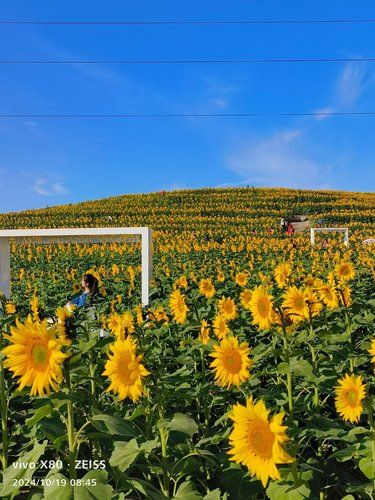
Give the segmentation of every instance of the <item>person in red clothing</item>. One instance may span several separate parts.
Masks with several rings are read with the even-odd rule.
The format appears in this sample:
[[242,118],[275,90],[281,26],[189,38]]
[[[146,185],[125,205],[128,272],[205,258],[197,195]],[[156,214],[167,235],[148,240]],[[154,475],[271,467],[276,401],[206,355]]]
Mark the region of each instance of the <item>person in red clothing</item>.
[[294,234],[294,228],[290,222],[289,221],[287,228],[286,234],[290,236]]

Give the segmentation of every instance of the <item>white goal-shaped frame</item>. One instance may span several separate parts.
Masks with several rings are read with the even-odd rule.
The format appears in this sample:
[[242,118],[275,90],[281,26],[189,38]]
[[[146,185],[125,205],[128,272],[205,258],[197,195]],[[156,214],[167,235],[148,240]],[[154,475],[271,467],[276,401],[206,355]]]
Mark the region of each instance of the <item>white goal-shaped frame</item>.
[[[134,227],[130,228],[124,227],[115,228],[111,227],[103,228],[73,228],[39,229],[28,229],[0,230],[0,291],[9,299],[11,288],[10,257],[10,243],[15,240],[19,243],[49,244],[54,242],[77,243],[88,243],[87,237],[92,237],[94,242],[95,236],[100,237],[100,242],[105,242],[105,236],[111,237],[110,242],[115,240],[121,241],[121,237],[125,235],[137,235],[141,236],[141,299],[143,307],[149,305],[149,285],[152,278],[152,230],[147,227]],[[32,238],[37,238],[37,241],[31,241]]]
[[310,235],[311,245],[315,245],[315,233],[318,232],[340,232],[344,233],[344,245],[347,246],[349,242],[349,232],[348,228],[311,228],[310,231]]

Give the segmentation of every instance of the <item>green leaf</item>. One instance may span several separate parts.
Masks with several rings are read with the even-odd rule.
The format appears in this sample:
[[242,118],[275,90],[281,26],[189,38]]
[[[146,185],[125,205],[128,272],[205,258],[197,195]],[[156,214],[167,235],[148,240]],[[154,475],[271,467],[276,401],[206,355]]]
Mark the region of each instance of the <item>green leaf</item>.
[[285,374],[289,373],[289,364],[285,362],[281,362],[277,367],[277,371],[281,374]]
[[[13,486],[13,482],[19,480],[19,479],[30,480],[37,469],[29,467],[32,464],[36,464],[45,451],[47,440],[42,443],[36,443],[31,451],[25,453],[19,456],[18,460],[5,469],[3,473],[3,483],[0,490],[0,498],[12,495],[20,489],[16,486]],[[20,468],[14,466],[17,464],[21,464],[25,466]]]
[[258,494],[260,499],[264,494],[264,490],[260,482],[254,478],[250,478],[248,474],[239,465],[232,464],[230,469],[224,470],[221,474],[220,484],[223,485],[231,500],[241,500],[251,498],[257,498]]
[[[44,500],[69,500],[72,498],[73,488],[70,484],[68,479],[60,473],[54,473],[46,477],[52,481],[48,482],[49,486],[45,485],[44,490]],[[64,486],[64,479],[67,482]]]
[[359,467],[363,474],[369,479],[375,479],[375,462],[369,458],[364,458],[359,461]]
[[42,419],[47,416],[50,415],[53,410],[50,404],[46,404],[35,410],[32,416],[25,421],[26,425],[30,428],[32,427]]
[[160,445],[160,444],[157,438],[153,440],[149,440],[145,442],[140,445],[140,450],[146,453],[150,453],[156,448]]
[[297,358],[295,357],[291,359],[290,364],[291,371],[296,375],[299,375],[304,377],[309,380],[314,379],[313,371],[313,367],[312,366],[308,361],[301,358]]
[[358,450],[360,446],[360,443],[356,443],[337,451],[330,456],[330,458],[334,458],[340,462],[344,462],[350,460],[353,456]]
[[221,493],[220,489],[216,489],[206,494],[203,498],[203,500],[221,500]]
[[180,413],[176,413],[171,421],[168,423],[167,428],[171,431],[177,431],[189,435],[191,438],[198,429],[197,425],[192,418],[185,414]]
[[80,480],[86,484],[79,486],[74,486],[74,500],[112,500],[113,496],[113,489],[111,485],[107,484],[108,480],[108,476],[106,471],[102,470],[91,470]]
[[132,439],[132,440],[128,442],[124,442],[120,441],[114,443],[114,450],[111,456],[109,461],[112,466],[117,466],[123,472],[128,469],[130,465],[134,462],[141,450],[138,445],[136,439]]
[[301,500],[310,498],[310,491],[306,484],[304,483],[294,485],[293,483],[277,482],[271,482],[270,486],[267,489],[267,494],[270,500]]
[[79,343],[79,346],[81,354],[82,354],[88,351],[97,344],[98,340],[99,339],[95,336],[93,336],[89,341],[83,340]]
[[174,495],[173,500],[202,500],[202,496],[198,493],[194,486],[190,481],[186,481],[180,485],[177,491],[175,497]]
[[103,414],[97,414],[92,417],[91,420],[93,423],[99,430],[104,430],[95,425],[96,422],[102,422],[108,431],[110,433],[114,435],[118,435],[130,437],[134,437],[137,435],[132,426],[132,425],[120,417]]
[[140,479],[129,479],[128,482],[136,491],[138,491],[143,494],[145,499],[150,500],[165,500],[166,497],[159,492],[161,491],[158,490],[148,482]]

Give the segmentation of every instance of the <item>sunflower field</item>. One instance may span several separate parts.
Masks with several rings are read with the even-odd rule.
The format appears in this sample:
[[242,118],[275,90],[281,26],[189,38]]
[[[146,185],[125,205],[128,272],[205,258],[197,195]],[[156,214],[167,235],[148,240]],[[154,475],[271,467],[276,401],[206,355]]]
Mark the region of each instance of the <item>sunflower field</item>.
[[[119,499],[233,500],[264,499],[375,499],[375,244],[367,241],[375,237],[375,194],[281,189],[248,189],[202,189],[123,196],[71,205],[0,215],[0,228],[117,227],[150,226],[153,230],[154,266],[149,308],[140,305],[140,242],[133,240],[42,245],[38,241],[11,245],[12,298],[0,297],[0,406],[1,410],[0,499],[102,500]],[[314,226],[349,228],[349,245],[344,247],[342,234],[317,235],[315,247],[310,245],[309,232],[288,236],[280,231],[280,218],[295,213],[308,214]],[[92,273],[99,281],[99,295],[89,299],[82,308],[65,305],[80,292],[80,280],[83,273]]]

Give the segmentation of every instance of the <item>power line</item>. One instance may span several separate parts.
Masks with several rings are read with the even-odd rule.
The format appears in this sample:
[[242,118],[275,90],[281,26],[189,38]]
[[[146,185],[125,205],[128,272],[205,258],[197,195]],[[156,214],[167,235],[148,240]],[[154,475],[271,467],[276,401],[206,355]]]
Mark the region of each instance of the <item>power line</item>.
[[0,64],[5,65],[60,65],[71,64],[92,65],[96,64],[131,65],[169,65],[176,64],[180,65],[187,64],[281,64],[285,63],[289,64],[296,63],[336,63],[359,62],[375,62],[375,57],[348,58],[269,58],[247,59],[172,59],[162,60],[158,59],[152,60],[79,60],[0,60]]
[[95,119],[140,118],[202,118],[250,117],[314,117],[337,116],[375,116],[375,111],[363,112],[346,112],[324,111],[318,111],[316,112],[256,112],[234,113],[111,113],[81,114],[62,114],[58,113],[46,114],[0,114],[0,119],[16,119],[20,118],[39,119]]
[[237,20],[126,20],[116,21],[110,20],[106,21],[102,20],[15,20],[0,20],[0,25],[87,25],[110,26],[135,26],[142,25],[146,26],[153,25],[256,25],[289,24],[362,24],[375,23],[375,19],[371,18],[358,19],[346,18],[334,19],[259,19]]

